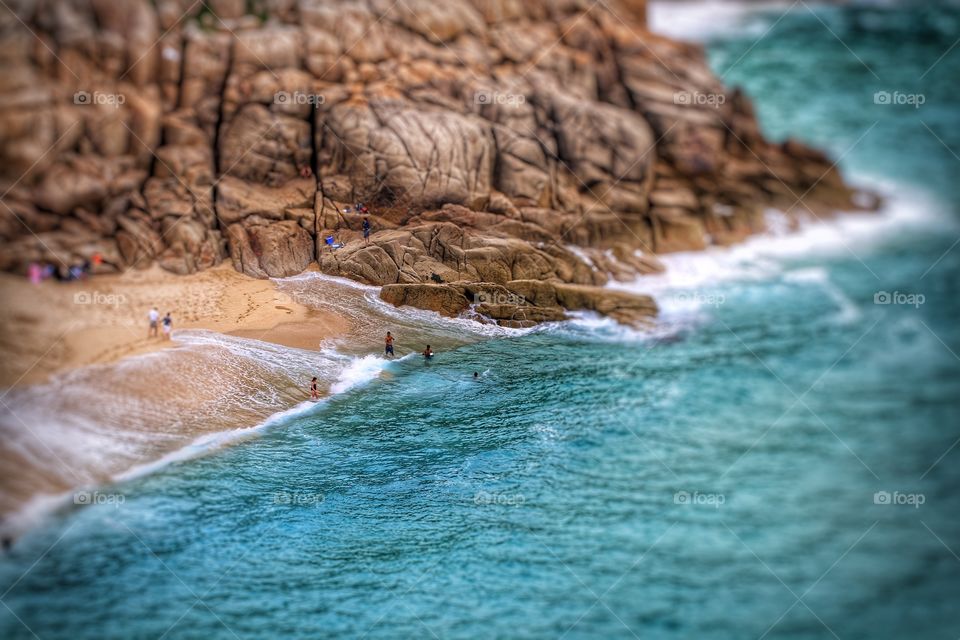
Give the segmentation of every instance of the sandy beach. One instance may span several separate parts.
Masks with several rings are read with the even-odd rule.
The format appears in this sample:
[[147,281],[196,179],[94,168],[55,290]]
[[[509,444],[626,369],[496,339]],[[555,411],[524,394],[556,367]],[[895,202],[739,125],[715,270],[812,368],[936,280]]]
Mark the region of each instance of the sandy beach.
[[[252,426],[267,416],[304,398],[312,367],[318,376],[334,375],[318,352],[322,342],[346,335],[354,322],[342,315],[309,307],[279,289],[274,281],[250,278],[225,265],[188,276],[175,275],[156,267],[66,283],[47,281],[35,286],[24,277],[0,274],[0,321],[6,330],[0,334],[0,432],[4,435],[0,452],[3,469],[18,471],[0,474],[0,521],[38,495],[58,495],[72,487],[107,482],[118,473],[159,458],[208,433]],[[201,330],[303,350],[284,353],[280,371],[263,369],[257,359],[237,358],[221,347],[184,347],[177,330]],[[173,319],[173,340],[148,336],[148,312],[155,305],[161,316],[170,311]],[[259,384],[267,379],[269,392],[261,398]],[[292,378],[282,375],[287,367]]]
[[310,309],[277,290],[273,281],[253,279],[235,271],[228,263],[190,276],[174,275],[157,267],[115,275],[96,276],[84,281],[65,283],[50,281],[35,286],[24,278],[0,273],[0,322],[5,329],[0,338],[0,386],[7,387],[47,382],[57,373],[86,365],[112,363],[125,357],[159,350],[176,342],[148,336],[148,311],[154,305],[162,315],[170,311],[176,329],[204,329],[308,350],[317,348],[321,341],[346,333],[350,323],[336,314]]

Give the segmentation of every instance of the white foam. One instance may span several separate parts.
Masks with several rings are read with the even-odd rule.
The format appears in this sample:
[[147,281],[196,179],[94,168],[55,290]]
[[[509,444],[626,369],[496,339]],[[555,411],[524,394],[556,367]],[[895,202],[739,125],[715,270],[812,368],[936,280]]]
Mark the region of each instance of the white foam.
[[459,335],[470,335],[486,337],[498,337],[523,335],[531,330],[503,327],[493,323],[484,324],[468,317],[458,317],[452,318],[443,316],[437,312],[406,306],[396,307],[380,298],[378,292],[368,296],[369,302],[377,306],[380,311],[386,315],[394,317],[410,323],[431,326],[436,328],[452,330]]
[[343,286],[355,289],[366,290],[379,291],[379,287],[362,283],[348,278],[335,276],[313,271],[307,272],[284,278],[274,278],[273,281],[279,283],[289,282],[293,283],[297,282],[324,281],[337,286]]
[[558,331],[575,338],[583,338],[593,342],[597,341],[618,343],[631,342],[648,342],[660,339],[667,339],[676,335],[683,328],[675,323],[659,322],[646,328],[635,328],[620,323],[610,318],[591,311],[575,310],[566,312],[569,319],[562,322],[539,325],[538,330],[546,332]]
[[791,230],[787,219],[781,212],[771,210],[766,213],[768,231],[748,238],[745,242],[729,247],[711,247],[704,251],[675,253],[659,256],[667,271],[661,274],[641,276],[629,283],[612,282],[610,288],[651,294],[658,298],[683,290],[702,288],[706,291],[714,290],[718,284],[734,281],[762,281],[779,277],[789,270],[790,260],[844,256],[861,262],[869,269],[869,251],[895,234],[938,227],[957,226],[944,213],[942,205],[923,192],[883,183],[875,183],[886,195],[885,206],[878,213],[841,213],[829,219],[802,219],[800,229]]
[[675,38],[702,42],[715,37],[729,34],[740,36],[761,36],[778,17],[791,10],[803,9],[799,4],[786,0],[750,1],[740,2],[725,0],[669,1],[655,0],[648,4],[648,23],[651,31]]
[[[260,362],[270,361],[272,366],[290,366],[289,358],[296,358],[297,352],[314,360],[319,358],[331,365],[341,363],[342,367],[335,382],[331,385],[328,396],[318,401],[305,401],[274,413],[261,422],[252,426],[201,435],[189,443],[154,460],[134,466],[124,471],[112,475],[108,483],[122,483],[154,473],[170,465],[202,456],[242,440],[253,437],[291,418],[313,412],[334,397],[367,384],[377,378],[393,362],[377,356],[350,357],[329,349],[319,353],[304,352],[273,344],[221,335],[213,332],[191,331],[184,334],[185,344],[194,346],[211,345],[227,348],[233,353]],[[58,495],[40,494],[33,497],[9,517],[3,524],[4,535],[19,535],[28,531],[43,518],[55,510],[70,504],[75,493],[83,487],[77,487]],[[62,442],[70,442],[67,436],[72,434],[74,442],[85,445],[92,441],[86,429],[81,430],[73,429],[58,436]],[[122,434],[114,433],[112,439],[96,438],[95,443],[119,446],[124,444]],[[413,353],[397,359],[397,361],[412,357]],[[289,359],[284,364],[283,355]]]
[[307,400],[289,408],[276,412],[260,423],[254,426],[202,435],[187,446],[170,453],[155,461],[141,465],[115,476],[112,481],[119,482],[149,474],[172,463],[193,458],[245,438],[253,436],[290,418],[312,412],[324,404],[331,398],[368,383],[376,379],[391,362],[373,355],[351,358],[327,350],[326,355],[348,360],[349,364],[342,370],[337,380],[330,388],[330,395],[318,401]]
[[[244,439],[255,436],[268,428],[294,416],[302,415],[314,410],[324,401],[308,401],[302,402],[293,407],[274,413],[261,423],[250,427],[201,435],[189,444],[152,461],[134,466],[123,472],[113,475],[107,484],[127,482],[156,472],[172,464],[196,458]],[[4,535],[19,535],[28,531],[51,513],[72,503],[75,495],[86,487],[76,487],[60,494],[39,494],[34,496],[10,516],[3,526]],[[92,484],[89,488],[96,488]]]
[[583,248],[576,245],[568,244],[564,248],[571,252],[594,271],[598,270],[598,268],[592,259]]
[[365,356],[351,359],[351,363],[342,370],[337,380],[330,388],[330,393],[334,395],[340,394],[367,383],[380,376],[389,363],[385,358],[373,355]]

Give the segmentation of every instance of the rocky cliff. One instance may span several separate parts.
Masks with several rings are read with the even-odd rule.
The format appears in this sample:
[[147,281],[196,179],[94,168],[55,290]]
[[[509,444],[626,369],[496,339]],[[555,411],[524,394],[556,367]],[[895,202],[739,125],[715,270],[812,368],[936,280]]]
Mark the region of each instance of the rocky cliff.
[[[13,2],[0,12],[0,180],[0,269],[22,271],[33,261],[68,265],[100,253],[104,272],[156,264],[176,273],[191,273],[230,259],[237,270],[258,277],[291,276],[317,260],[322,271],[384,286],[384,299],[456,315],[469,309],[506,324],[522,325],[563,316],[562,308],[588,308],[629,322],[655,311],[651,301],[597,290],[611,278],[628,279],[660,268],[655,254],[735,242],[763,228],[763,208],[823,212],[850,205],[851,194],[827,157],[794,141],[776,145],[762,138],[748,98],[721,85],[696,47],[658,37],[645,30],[645,1],[525,0],[38,0]],[[373,233],[365,243],[356,203],[367,207]],[[330,236],[344,247],[334,250],[325,243]]]

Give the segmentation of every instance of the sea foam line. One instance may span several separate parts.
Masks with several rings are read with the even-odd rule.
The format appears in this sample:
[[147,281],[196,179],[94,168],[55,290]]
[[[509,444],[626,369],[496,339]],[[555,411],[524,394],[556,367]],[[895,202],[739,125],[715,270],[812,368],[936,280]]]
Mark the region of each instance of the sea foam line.
[[[351,390],[365,385],[378,378],[392,362],[379,356],[368,355],[360,357],[342,357],[350,362],[340,373],[336,382],[331,385],[329,395],[315,401],[307,400],[291,407],[274,413],[257,425],[202,435],[189,444],[158,459],[113,476],[112,482],[121,482],[152,473],[172,463],[194,458],[232,443],[261,433],[292,418],[313,413],[334,398]],[[405,359],[415,354],[408,354],[396,361]]]
[[[306,400],[286,409],[275,412],[256,425],[200,435],[188,444],[166,454],[155,460],[133,466],[125,471],[112,475],[109,481],[98,486],[106,486],[128,482],[157,472],[173,464],[200,457],[240,441],[254,437],[293,418],[314,413],[333,399],[373,381],[394,362],[405,360],[416,355],[411,353],[392,361],[378,356],[370,355],[359,357],[344,356],[328,350],[326,355],[349,361],[331,387],[328,395],[316,401]],[[73,503],[77,493],[96,487],[75,487],[60,494],[37,494],[9,516],[0,529],[3,536],[17,536],[25,534],[54,512]]]
[[648,4],[648,20],[650,31],[679,39],[701,42],[723,35],[753,36],[758,38],[768,29],[771,19],[777,17],[797,8],[789,0],[777,0],[733,2],[726,0],[700,0],[662,1],[654,0]]
[[615,289],[654,295],[703,287],[715,288],[718,283],[770,280],[782,276],[789,268],[789,261],[814,256],[834,257],[839,256],[859,260],[875,247],[897,233],[912,230],[917,231],[947,225],[957,226],[945,216],[943,206],[925,192],[888,184],[876,183],[886,194],[885,205],[877,213],[855,212],[840,212],[827,219],[801,219],[799,229],[790,229],[788,217],[776,210],[766,211],[768,231],[747,238],[744,242],[728,247],[711,247],[703,251],[683,252],[659,256],[667,270],[663,274],[640,276],[632,282],[612,282],[608,286]]

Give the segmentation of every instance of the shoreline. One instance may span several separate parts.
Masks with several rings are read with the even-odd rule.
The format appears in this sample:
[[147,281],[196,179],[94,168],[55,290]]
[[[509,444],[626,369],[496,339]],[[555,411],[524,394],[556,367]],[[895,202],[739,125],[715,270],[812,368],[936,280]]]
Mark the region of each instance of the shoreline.
[[66,283],[47,281],[35,286],[23,277],[0,273],[0,322],[6,329],[0,347],[5,356],[0,364],[0,388],[16,388],[49,382],[64,373],[89,365],[112,364],[129,357],[155,352],[177,344],[176,340],[148,337],[147,311],[155,304],[160,314],[172,311],[174,332],[180,329],[200,329],[307,350],[318,350],[321,342],[348,334],[351,327],[348,319],[329,311],[320,311],[301,304],[279,290],[273,280],[258,280],[237,272],[227,262],[211,269],[185,276],[165,272],[155,265],[146,270],[95,276],[85,280]]
[[[298,304],[293,297],[280,291],[273,280],[257,280],[234,271],[228,264],[187,277],[162,272],[157,267],[130,275],[100,276],[92,280],[63,284],[50,282],[36,288],[24,279],[11,286],[38,293],[27,306],[43,305],[46,298],[54,297],[59,304],[80,310],[72,320],[84,324],[62,337],[63,351],[48,349],[54,355],[18,379],[15,389],[43,382],[59,374],[89,365],[116,363],[183,343],[144,338],[148,306],[141,308],[145,289],[165,301],[171,290],[185,301],[174,307],[188,319],[175,325],[175,329],[198,329],[305,350],[320,351],[320,342],[348,335],[352,325],[346,316]],[[200,456],[225,444],[254,435],[283,416],[319,405],[300,401],[252,420],[236,415],[231,429],[183,433],[187,438],[155,459],[145,458],[135,465],[96,479],[90,486],[106,486],[148,473],[172,461]],[[69,504],[70,495],[88,484],[76,484],[59,491],[36,490],[20,496],[17,506],[3,512],[3,519],[17,537],[30,531],[39,518]],[[104,295],[128,295],[129,299],[104,311],[98,304],[78,304],[73,301],[74,294],[94,290]],[[803,235],[803,227],[775,237],[752,236],[757,240],[782,240]],[[871,227],[882,228],[893,221],[887,215],[871,216]],[[0,292],[9,296],[10,277],[0,278]],[[845,212],[839,212],[827,225],[812,223],[813,228],[833,227]],[[114,326],[96,326],[92,323],[103,321],[104,313],[114,318]],[[0,317],[25,312],[18,306],[0,311]],[[733,255],[744,243],[722,248],[721,253]],[[320,405],[337,394],[331,390],[321,392]],[[90,340],[85,349],[70,351],[75,343]],[[42,326],[42,336],[55,335],[49,326]],[[136,327],[126,326],[128,322],[138,323]],[[31,342],[24,341],[24,353]],[[863,219],[858,213],[850,219]]]
[[[166,272],[156,265],[144,270],[94,276],[85,280],[66,283],[47,281],[35,286],[22,277],[0,272],[0,322],[7,330],[0,338],[0,390],[49,382],[58,375],[90,365],[114,364],[132,356],[148,354],[176,345],[178,341],[147,337],[147,312],[154,303],[162,316],[168,309],[173,312],[174,332],[180,329],[198,329],[305,350],[319,350],[323,342],[347,336],[353,328],[349,319],[330,310],[320,310],[298,303],[293,297],[280,291],[273,279],[257,279],[235,271],[228,261],[214,267],[188,276]],[[795,242],[819,228],[836,225],[840,221],[868,215],[873,222],[891,223],[891,206],[901,200],[884,193],[885,204],[878,212],[836,211],[832,218],[801,221],[794,229],[772,233],[769,228],[730,246],[712,246],[703,250],[661,255],[660,259],[669,264],[672,257],[700,256],[704,261],[715,255],[746,250],[760,241]],[[651,286],[655,294],[682,272],[643,275],[632,281],[610,281],[605,288],[637,293],[643,283]],[[296,277],[320,272],[316,262]],[[680,282],[680,288],[694,285]],[[63,323],[54,318],[70,318]]]

